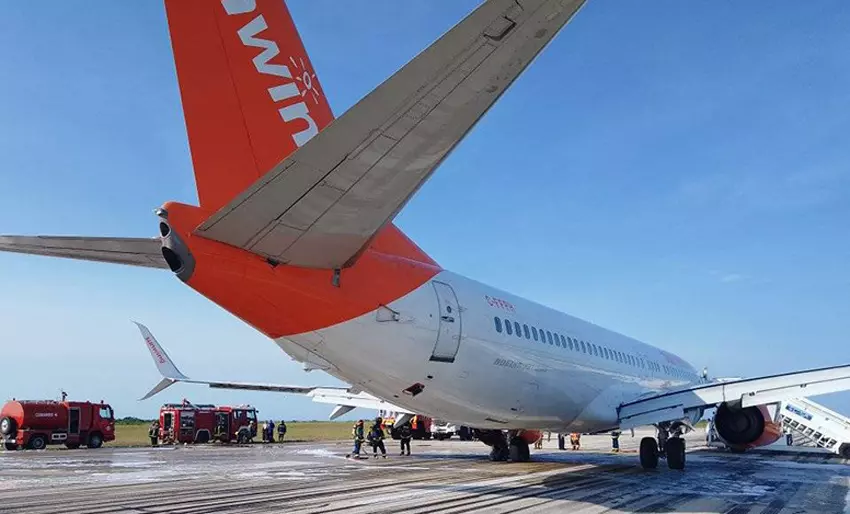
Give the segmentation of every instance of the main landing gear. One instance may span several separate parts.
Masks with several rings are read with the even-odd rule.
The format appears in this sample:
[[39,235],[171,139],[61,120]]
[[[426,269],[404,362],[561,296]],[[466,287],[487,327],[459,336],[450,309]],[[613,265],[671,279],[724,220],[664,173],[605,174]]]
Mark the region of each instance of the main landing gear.
[[666,458],[668,467],[675,470],[684,470],[686,457],[685,448],[685,442],[677,430],[671,438],[667,426],[658,426],[658,438],[657,443],[655,438],[647,437],[642,438],[640,445],[640,460],[641,466],[645,469],[655,469],[658,465],[659,458]]
[[491,450],[489,457],[491,461],[529,462],[530,458],[530,451],[528,442],[518,436],[518,431],[514,430],[510,430],[506,434],[500,430],[481,430],[476,432],[478,436],[479,440],[490,446]]

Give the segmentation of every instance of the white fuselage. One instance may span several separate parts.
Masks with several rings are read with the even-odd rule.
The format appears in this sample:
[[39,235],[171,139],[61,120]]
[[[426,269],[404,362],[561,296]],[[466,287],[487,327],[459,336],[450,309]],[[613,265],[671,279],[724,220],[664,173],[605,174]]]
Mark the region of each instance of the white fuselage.
[[[526,428],[589,432],[609,429],[617,425],[617,406],[643,395],[699,382],[697,371],[682,359],[644,343],[452,273],[444,271],[415,290],[385,307],[332,327],[277,340],[281,347],[300,361],[323,362],[326,371],[360,389],[412,411],[478,428]],[[418,383],[425,387],[415,396],[403,391]]]

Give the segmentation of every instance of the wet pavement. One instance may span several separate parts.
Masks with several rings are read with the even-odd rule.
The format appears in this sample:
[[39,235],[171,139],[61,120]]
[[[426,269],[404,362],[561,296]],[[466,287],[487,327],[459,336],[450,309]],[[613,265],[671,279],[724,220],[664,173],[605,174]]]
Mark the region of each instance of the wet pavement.
[[390,457],[386,459],[346,460],[347,443],[260,445],[245,447],[199,446],[86,450],[58,450],[0,453],[0,513],[152,513],[273,512],[301,513],[316,512],[374,513],[385,512],[692,512],[758,513],[845,512],[850,483],[850,466],[841,459],[813,453],[752,453],[737,455],[699,448],[701,436],[689,437],[688,467],[684,472],[667,469],[662,461],[658,471],[641,471],[635,450],[640,437],[622,436],[623,453],[611,454],[609,436],[584,436],[582,451],[557,451],[555,437],[533,453],[534,462],[521,464],[487,462],[487,447],[477,442],[442,441],[414,441],[412,457],[395,456],[396,442],[388,441]]

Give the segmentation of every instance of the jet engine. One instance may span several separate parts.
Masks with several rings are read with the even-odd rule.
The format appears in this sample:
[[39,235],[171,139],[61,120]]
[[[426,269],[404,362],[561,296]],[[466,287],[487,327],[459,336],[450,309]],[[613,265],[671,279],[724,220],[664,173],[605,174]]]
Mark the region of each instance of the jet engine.
[[713,422],[718,435],[730,448],[734,452],[742,452],[749,448],[763,446],[773,443],[781,437],[782,432],[780,424],[775,421],[766,405],[752,406],[744,408],[724,402],[718,408]]

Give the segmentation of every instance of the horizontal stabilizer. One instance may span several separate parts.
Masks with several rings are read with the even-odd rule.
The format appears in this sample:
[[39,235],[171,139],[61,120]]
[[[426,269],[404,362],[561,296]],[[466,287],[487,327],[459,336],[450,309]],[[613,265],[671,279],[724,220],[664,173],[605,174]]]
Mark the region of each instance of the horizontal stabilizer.
[[583,4],[585,0],[488,0],[350,109],[207,219],[197,230],[198,234],[287,264],[313,268],[339,268],[352,265],[376,235],[394,217],[448,155]]
[[0,251],[58,257],[157,268],[168,268],[161,252],[162,244],[160,238],[122,238],[100,237],[50,236],[0,236]]

